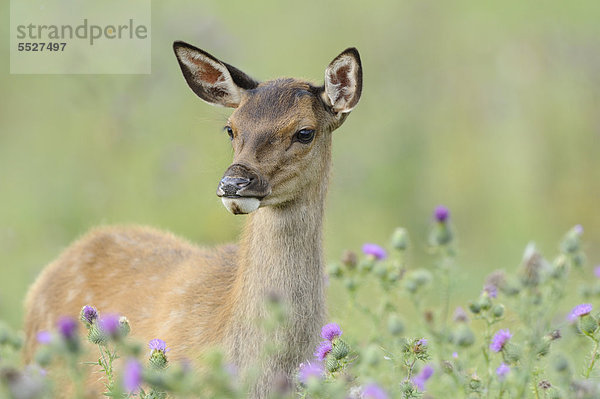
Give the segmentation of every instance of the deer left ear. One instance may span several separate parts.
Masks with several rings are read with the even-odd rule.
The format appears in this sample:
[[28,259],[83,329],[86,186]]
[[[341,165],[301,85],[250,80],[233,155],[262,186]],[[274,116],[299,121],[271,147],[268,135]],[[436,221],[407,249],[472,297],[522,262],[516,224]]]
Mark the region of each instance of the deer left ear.
[[325,72],[325,100],[335,113],[348,113],[356,106],[360,98],[362,89],[362,69],[360,57],[356,48],[348,48],[334,59],[329,65]]

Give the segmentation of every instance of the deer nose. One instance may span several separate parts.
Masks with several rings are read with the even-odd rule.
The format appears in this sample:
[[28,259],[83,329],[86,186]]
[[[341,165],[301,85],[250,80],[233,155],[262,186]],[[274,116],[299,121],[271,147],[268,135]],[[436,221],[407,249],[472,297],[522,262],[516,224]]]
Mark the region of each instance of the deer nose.
[[252,181],[251,179],[242,177],[224,176],[220,182],[218,190],[218,194],[221,196],[236,196],[239,190],[243,188],[248,186]]

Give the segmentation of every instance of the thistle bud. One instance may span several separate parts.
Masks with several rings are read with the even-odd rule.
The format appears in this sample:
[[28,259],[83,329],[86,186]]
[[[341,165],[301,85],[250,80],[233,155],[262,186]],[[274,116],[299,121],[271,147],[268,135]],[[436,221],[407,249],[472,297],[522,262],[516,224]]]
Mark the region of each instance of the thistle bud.
[[583,232],[581,225],[577,225],[570,230],[565,236],[560,244],[560,248],[563,253],[567,253],[574,254],[579,251],[580,247],[580,238]]
[[467,347],[472,345],[475,341],[475,336],[473,332],[467,324],[461,323],[457,328],[454,338],[455,338],[455,342],[458,346]]
[[490,297],[486,294],[485,293],[479,298],[478,303],[479,307],[484,311],[490,309],[490,308],[492,304]]
[[589,314],[583,316],[579,318],[579,327],[581,331],[589,335],[592,335],[598,328],[598,323],[596,319]]
[[407,291],[411,293],[415,293],[417,291],[418,287],[417,283],[412,279],[411,278],[407,278],[404,282],[404,287]]
[[350,351],[350,349],[348,345],[341,339],[339,338],[334,340],[332,349],[331,354],[335,359],[342,359],[348,355]]
[[391,271],[389,271],[387,275],[387,280],[391,282],[395,282],[401,279],[401,273],[395,270]]
[[552,363],[554,367],[555,370],[560,373],[561,372],[565,372],[569,370],[569,365],[568,360],[563,356],[561,355],[555,359]]
[[399,335],[403,333],[404,329],[404,324],[401,319],[397,314],[392,314],[388,319],[387,328],[388,326],[388,331],[393,335]]
[[92,324],[94,325],[91,325],[88,331],[88,337],[87,337],[90,342],[96,345],[105,345],[108,341],[109,338],[107,334],[106,334],[101,330],[97,324]]
[[507,343],[506,343],[503,350],[506,358],[510,363],[515,363],[519,360],[521,355],[520,350],[517,346],[510,342],[509,342]]
[[387,276],[388,270],[386,264],[382,263],[378,263],[374,266],[373,270],[374,274],[381,279],[385,279]]
[[585,255],[582,253],[578,253],[574,255],[573,254],[572,259],[573,265],[576,267],[582,267],[585,263]]
[[340,266],[340,265],[336,263],[333,263],[328,266],[327,271],[330,276],[336,277],[340,278],[343,274],[343,270]]
[[481,309],[481,307],[479,303],[477,302],[473,302],[469,304],[469,309],[473,314],[477,314],[480,313]]
[[42,346],[36,351],[35,358],[36,363],[43,367],[45,367],[49,365],[52,359],[52,349],[46,345],[45,345],[43,346]]
[[432,279],[432,273],[425,269],[417,269],[412,272],[410,277],[415,281],[418,286],[423,286],[429,283]]
[[149,362],[150,366],[158,370],[166,368],[166,367],[168,363],[167,358],[165,352],[158,350],[153,350],[150,357]]
[[343,253],[341,260],[344,265],[350,270],[354,269],[357,265],[358,260],[357,259],[357,254],[353,252],[348,250]]
[[375,258],[374,258],[370,256],[360,261],[358,265],[358,270],[361,272],[366,273],[370,272],[373,268],[375,263]]
[[479,377],[475,374],[473,374],[469,382],[469,387],[474,391],[478,391],[481,387],[481,381]]
[[121,338],[125,337],[130,333],[131,329],[128,319],[124,316],[119,317],[119,331],[118,333]]
[[407,249],[408,245],[408,234],[406,230],[406,229],[398,227],[394,232],[391,239],[392,243],[392,246],[396,249],[400,251],[403,251]]
[[340,367],[340,365],[337,359],[333,356],[328,356],[326,359],[326,368],[329,372],[333,372],[337,371]]
[[501,318],[504,314],[505,307],[501,304],[497,304],[493,307],[492,312],[493,316],[496,318]]
[[169,351],[164,340],[158,339],[154,339],[150,341],[148,346],[151,350],[150,360],[149,362],[152,367],[156,369],[164,369],[167,365],[168,361],[165,353]]
[[374,366],[378,364],[380,360],[380,357],[379,350],[376,345],[371,345],[366,348],[366,349],[364,353],[364,362],[370,366]]
[[357,284],[354,278],[350,277],[349,277],[344,280],[344,284],[346,288],[347,289],[352,292],[353,291],[355,291],[357,287]]

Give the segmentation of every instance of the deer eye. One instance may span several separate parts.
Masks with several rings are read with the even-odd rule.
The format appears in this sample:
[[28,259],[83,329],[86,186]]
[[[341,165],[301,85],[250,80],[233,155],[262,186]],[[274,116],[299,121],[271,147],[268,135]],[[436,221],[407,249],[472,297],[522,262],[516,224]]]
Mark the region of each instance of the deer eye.
[[315,130],[311,129],[300,129],[295,135],[295,139],[301,143],[306,144],[310,143],[314,138],[315,132]]
[[230,126],[226,126],[224,129],[227,133],[231,141],[232,139],[233,141],[234,135],[233,130]]

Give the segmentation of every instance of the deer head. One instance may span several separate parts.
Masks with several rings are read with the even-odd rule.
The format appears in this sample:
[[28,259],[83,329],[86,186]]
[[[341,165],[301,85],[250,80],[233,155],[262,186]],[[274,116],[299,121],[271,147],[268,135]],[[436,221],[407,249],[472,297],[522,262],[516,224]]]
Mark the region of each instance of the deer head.
[[218,186],[217,193],[228,210],[235,214],[244,214],[252,212],[260,207],[273,206],[278,207],[311,193],[325,181],[331,150],[331,132],[341,125],[349,113],[358,103],[362,88],[362,69],[358,51],[354,48],[349,48],[337,56],[326,69],[324,86],[317,86],[304,80],[292,79],[277,79],[260,83],[236,68],[195,47],[183,42],[174,42],[174,50],[185,79],[192,90],[203,100],[210,104],[235,108],[224,129],[232,143],[234,154],[233,162],[225,172]]

